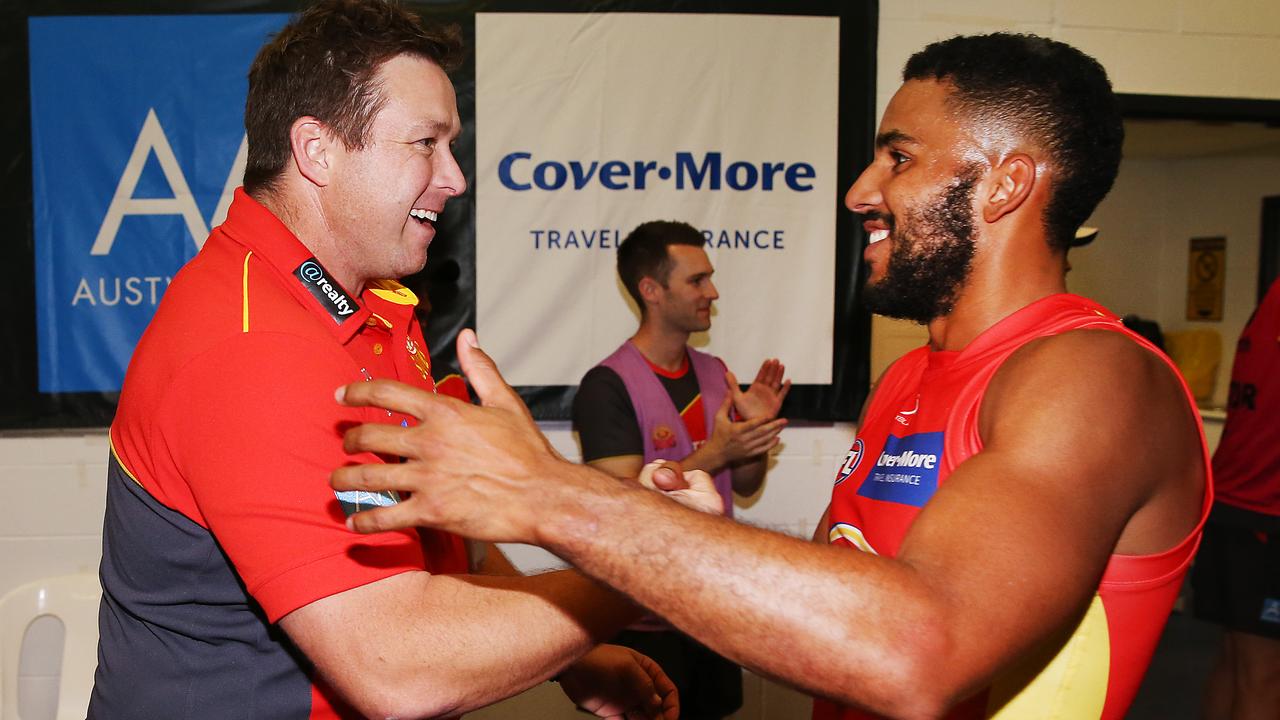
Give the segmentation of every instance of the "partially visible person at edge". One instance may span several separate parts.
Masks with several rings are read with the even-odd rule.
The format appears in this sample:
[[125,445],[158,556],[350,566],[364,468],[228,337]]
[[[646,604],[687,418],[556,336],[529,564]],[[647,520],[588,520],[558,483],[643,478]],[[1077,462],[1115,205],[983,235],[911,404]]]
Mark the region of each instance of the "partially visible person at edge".
[[[911,57],[876,135],[874,159],[844,197],[867,231],[865,304],[873,311],[926,324],[930,341],[891,365],[873,391],[812,544],[736,523],[556,458],[468,331],[459,343],[465,367],[487,408],[464,405],[391,383],[348,385],[339,392],[347,406],[386,406],[424,419],[421,429],[366,427],[347,432],[349,447],[370,450],[398,448],[412,459],[393,474],[377,464],[336,469],[331,482],[338,488],[413,490],[409,502],[352,516],[352,526],[366,532],[413,525],[447,528],[479,538],[537,543],[663,616],[676,626],[737,663],[816,694],[815,718],[1123,717],[1133,699],[1196,548],[1211,501],[1208,455],[1194,402],[1172,364],[1097,303],[1065,292],[1065,253],[1071,238],[1113,184],[1120,158],[1123,125],[1104,69],[1069,45],[1035,36],[995,34],[940,41]],[[705,476],[661,468],[646,479],[685,501],[707,504]]]
[[[712,475],[727,516],[732,516],[733,495],[749,496],[759,490],[766,474],[769,450],[775,446],[786,420],[775,419],[791,384],[783,379],[785,368],[777,359],[765,360],[745,393],[721,359],[688,346],[690,335],[711,328],[712,303],[719,298],[702,233],[685,222],[651,221],[637,226],[621,243],[616,254],[619,278],[641,312],[640,325],[633,335],[583,377],[573,402],[573,423],[581,442],[584,463],[616,477],[636,479],[646,461],[676,460],[686,469],[701,469]],[[663,668],[678,689],[685,720],[720,720],[742,706],[742,669],[654,616],[645,618],[610,640],[648,655]]]
[[1194,615],[1225,627],[1222,647],[1207,684],[1204,714],[1209,720],[1273,720],[1280,717],[1280,281],[1275,281],[1254,312],[1237,343],[1231,378],[1226,424],[1213,460],[1215,503],[1204,532],[1204,540],[1192,574]]
[[577,704],[603,717],[674,718],[679,710],[673,686],[652,661],[624,647],[595,645],[639,614],[627,601],[574,571],[521,578],[495,547],[476,553],[471,567],[462,539],[444,532],[399,532],[366,539],[347,530],[344,512],[397,503],[394,493],[334,492],[325,480],[333,466],[356,462],[394,462],[397,454],[347,453],[341,429],[367,421],[412,428],[417,420],[400,413],[342,408],[325,397],[338,384],[391,377],[427,394],[435,390],[413,294],[394,280],[423,268],[445,202],[463,193],[467,183],[450,147],[462,128],[447,71],[460,53],[456,32],[422,28],[414,14],[383,0],[326,0],[301,13],[261,49],[250,70],[246,117],[248,168],[225,221],[175,278],[132,357],[112,431],[102,560],[99,663],[88,714],[92,718],[324,718],[453,716],[498,701],[554,676]]

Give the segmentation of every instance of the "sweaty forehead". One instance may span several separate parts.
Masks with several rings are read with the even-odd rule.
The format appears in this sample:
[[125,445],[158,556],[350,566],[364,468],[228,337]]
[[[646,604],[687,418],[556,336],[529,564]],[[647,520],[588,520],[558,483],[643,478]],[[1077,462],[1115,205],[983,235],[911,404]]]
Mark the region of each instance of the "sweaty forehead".
[[1008,145],[1005,129],[1001,123],[978,122],[956,97],[954,89],[947,81],[927,80],[908,80],[899,89],[886,108],[876,139],[877,150],[889,145],[904,145],[969,155],[975,152],[990,154],[998,146]]
[[950,85],[932,80],[911,80],[904,83],[891,99],[883,114],[880,131],[882,135],[906,136],[919,141],[926,135],[928,130],[937,129],[940,123],[954,124],[960,121],[952,103],[948,102],[951,91]]

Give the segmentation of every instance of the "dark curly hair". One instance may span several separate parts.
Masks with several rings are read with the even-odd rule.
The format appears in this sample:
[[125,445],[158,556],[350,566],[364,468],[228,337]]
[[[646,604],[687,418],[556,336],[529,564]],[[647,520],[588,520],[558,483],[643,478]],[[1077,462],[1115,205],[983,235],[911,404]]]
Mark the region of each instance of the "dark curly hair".
[[382,63],[403,54],[421,57],[448,71],[459,65],[462,55],[461,31],[455,26],[424,30],[417,15],[388,0],[322,0],[293,18],[274,38],[260,49],[249,71],[245,118],[248,149],[244,188],[251,195],[270,190],[289,162],[291,152],[289,134],[291,125],[298,117],[313,116],[325,124],[350,149],[362,149],[372,122],[385,102],[374,76]]
[[706,241],[701,232],[687,223],[676,221],[649,221],[638,226],[620,243],[617,253],[617,267],[619,275],[628,292],[636,301],[642,313],[646,311],[639,289],[640,280],[644,277],[654,278],[665,287],[673,265],[667,249],[670,245],[686,245],[702,248]]
[[931,44],[908,59],[903,72],[903,80],[935,80],[948,83],[954,88],[949,100],[977,126],[992,125],[1010,128],[1045,151],[1056,174],[1043,222],[1052,248],[1067,250],[1077,228],[1084,223],[1112,187],[1121,158],[1124,131],[1119,106],[1104,68],[1093,58],[1064,43],[1032,35],[997,33],[978,36],[961,36]]

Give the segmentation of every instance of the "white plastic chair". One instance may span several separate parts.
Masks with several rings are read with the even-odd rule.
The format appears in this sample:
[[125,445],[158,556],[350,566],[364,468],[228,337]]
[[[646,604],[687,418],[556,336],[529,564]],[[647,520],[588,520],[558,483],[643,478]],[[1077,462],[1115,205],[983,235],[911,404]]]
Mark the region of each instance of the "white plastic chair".
[[0,720],[21,720],[18,707],[19,666],[23,639],[28,626],[42,616],[54,616],[63,623],[64,639],[56,719],[60,720],[85,719],[97,661],[98,611],[101,589],[97,574],[82,573],[48,578],[26,584],[12,590],[0,600]]

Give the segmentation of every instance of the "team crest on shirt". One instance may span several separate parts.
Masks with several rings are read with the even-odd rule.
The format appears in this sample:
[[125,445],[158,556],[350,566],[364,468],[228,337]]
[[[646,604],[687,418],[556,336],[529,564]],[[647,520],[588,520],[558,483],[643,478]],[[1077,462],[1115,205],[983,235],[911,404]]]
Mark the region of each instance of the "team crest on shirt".
[[422,352],[415,341],[411,337],[406,337],[406,349],[414,365],[419,372],[424,380],[429,380],[431,371],[429,358],[426,353]]
[[664,450],[674,447],[676,443],[676,435],[669,426],[661,424],[655,427],[651,437],[653,446],[655,450]]
[[834,485],[839,485],[851,476],[856,471],[860,464],[864,453],[864,444],[862,438],[857,438],[852,445],[837,475]]

